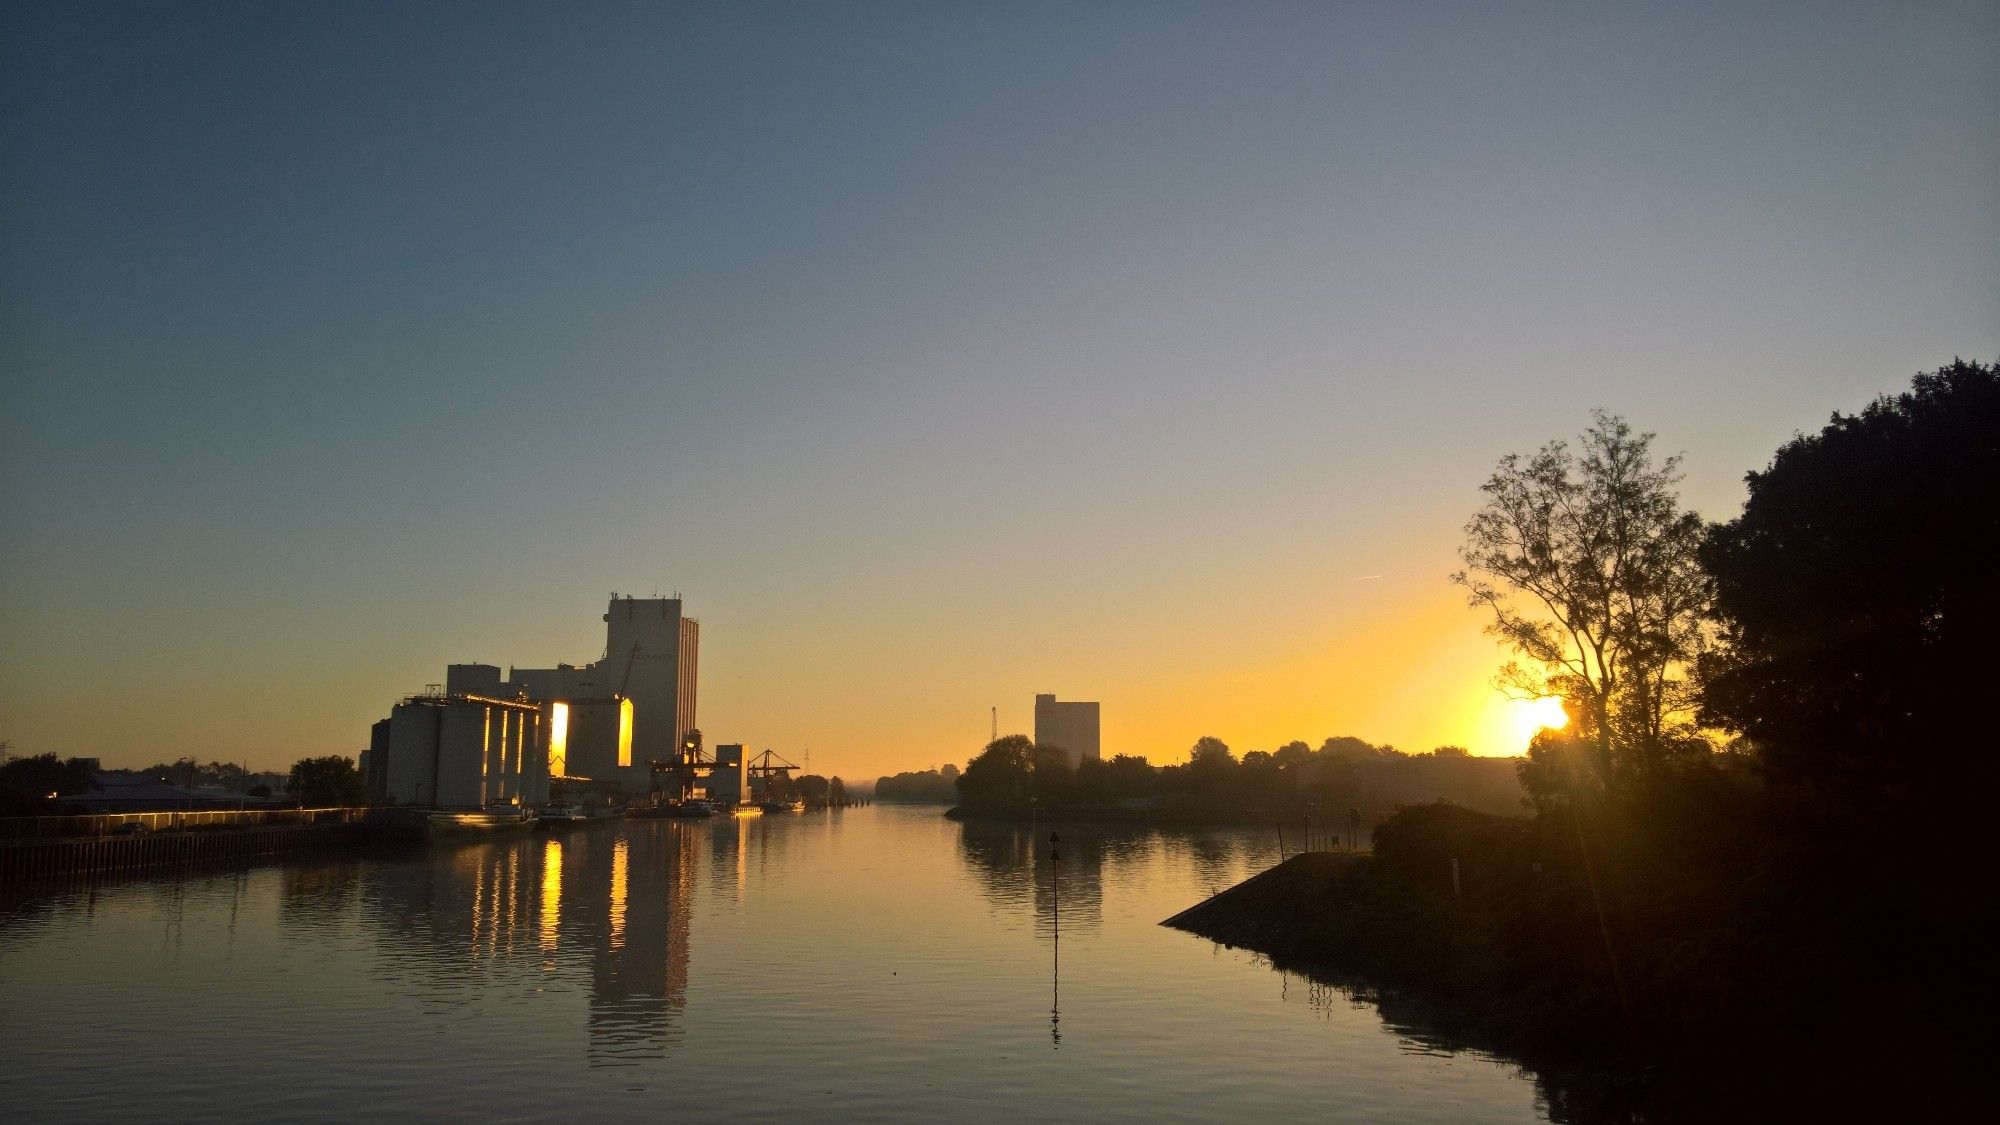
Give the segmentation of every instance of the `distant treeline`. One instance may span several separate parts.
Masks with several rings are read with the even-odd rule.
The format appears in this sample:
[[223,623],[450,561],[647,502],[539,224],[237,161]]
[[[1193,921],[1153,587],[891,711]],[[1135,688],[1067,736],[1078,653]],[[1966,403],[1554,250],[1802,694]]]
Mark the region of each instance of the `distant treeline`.
[[286,786],[286,774],[246,772],[240,764],[216,762],[201,763],[186,759],[176,763],[159,763],[137,770],[101,770],[94,759],[72,757],[64,760],[53,753],[18,757],[7,754],[8,744],[0,741],[0,816],[62,814],[68,807],[66,799],[85,797],[99,790],[101,778],[143,778],[176,788],[211,788],[261,799]]
[[845,805],[850,801],[850,795],[843,780],[837,776],[830,778],[814,774],[805,774],[795,778],[783,775],[774,775],[762,781],[753,781],[753,788],[760,799],[775,801],[803,801],[810,806]]
[[874,799],[883,802],[904,803],[953,804],[958,798],[956,782],[960,772],[956,766],[948,764],[936,769],[906,772],[878,778],[874,790]]
[[1188,763],[1154,766],[1143,757],[1120,754],[1107,761],[1087,759],[1073,765],[1062,750],[1037,745],[1021,734],[994,741],[958,775],[956,788],[962,812],[980,815],[1024,815],[1032,809],[1073,813],[1112,809],[1153,812],[1163,818],[1292,818],[1316,813],[1343,827],[1353,818],[1368,828],[1398,805],[1445,799],[1466,807],[1501,813],[1520,813],[1524,800],[1514,759],[1477,758],[1455,745],[1413,755],[1350,736],[1327,738],[1317,749],[1297,740],[1270,751],[1252,750],[1239,757],[1221,740],[1205,736],[1192,745]]

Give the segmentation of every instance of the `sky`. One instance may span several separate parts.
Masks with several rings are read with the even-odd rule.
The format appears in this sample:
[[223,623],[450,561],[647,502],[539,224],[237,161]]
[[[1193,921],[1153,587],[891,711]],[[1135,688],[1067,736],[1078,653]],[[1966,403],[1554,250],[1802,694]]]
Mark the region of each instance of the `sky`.
[[1962,5],[816,4],[293,4],[10,4],[0,11],[0,735],[16,752],[85,755],[132,767],[191,754],[267,768],[364,747],[369,724],[457,661],[532,666],[597,659],[609,593],[679,593],[702,624],[700,722],[711,743],[739,741],[854,779],[970,758],[990,733],[1029,730],[1035,692],[1102,701],[1104,751],[1175,762],[1204,734],[1244,751],[1347,734],[1413,751],[1453,742],[1483,754],[1519,753],[1525,734],[1489,681],[1505,657],[1446,577],[1495,461],[1585,428],[1592,407],[1619,412],[1685,459],[1687,505],[1725,520],[1778,444],[1954,358],[2000,357],[2000,6]]

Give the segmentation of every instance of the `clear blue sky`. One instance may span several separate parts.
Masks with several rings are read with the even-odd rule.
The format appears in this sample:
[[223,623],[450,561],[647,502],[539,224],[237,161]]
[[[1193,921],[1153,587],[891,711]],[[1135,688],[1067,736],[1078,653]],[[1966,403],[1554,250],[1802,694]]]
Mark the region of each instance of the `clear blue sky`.
[[529,664],[595,658],[605,594],[680,590],[704,625],[702,721],[712,738],[815,751],[815,765],[857,776],[966,757],[985,736],[989,704],[1021,730],[1035,690],[1105,701],[1106,748],[1172,758],[1205,733],[1247,748],[1344,732],[1411,747],[1476,735],[1464,714],[1498,656],[1443,578],[1493,460],[1583,428],[1591,406],[1622,412],[1688,458],[1690,504],[1724,518],[1777,443],[1955,356],[2000,356],[2000,6],[1964,5],[294,4],[10,4],[0,16],[0,728],[18,752],[97,754],[121,764],[191,753],[270,764],[361,747],[368,722],[454,659]]

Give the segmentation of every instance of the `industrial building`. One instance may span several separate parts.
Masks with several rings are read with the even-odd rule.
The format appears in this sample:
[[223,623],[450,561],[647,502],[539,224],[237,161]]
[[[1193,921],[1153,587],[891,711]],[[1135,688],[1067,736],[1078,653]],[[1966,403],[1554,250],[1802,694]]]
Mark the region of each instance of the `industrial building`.
[[549,776],[543,707],[537,703],[473,695],[412,695],[393,707],[390,718],[374,725],[366,774],[372,797],[384,803],[474,809],[495,805],[533,805],[547,801]]
[[[683,740],[696,730],[699,622],[684,615],[680,598],[612,597],[604,617],[607,639],[604,657],[582,667],[562,663],[547,669],[513,668],[502,688],[542,702],[570,704],[569,759],[567,775],[606,780],[615,775],[628,795],[646,795],[651,787],[650,762],[673,760]],[[606,757],[600,731],[608,728],[588,725],[589,712],[608,715],[613,701],[620,701],[618,732],[612,744],[616,758]]]
[[711,802],[725,806],[739,805],[752,799],[749,781],[749,760],[743,744],[721,744],[714,749],[714,768],[707,776],[705,798]]
[[1038,694],[1035,698],[1034,721],[1034,740],[1038,745],[1057,747],[1066,752],[1072,765],[1088,760],[1100,760],[1099,724],[1100,706],[1098,702],[1059,702],[1054,694]]
[[[699,623],[683,614],[680,598],[624,598],[613,594],[604,617],[607,639],[604,657],[587,665],[558,664],[551,668],[511,668],[504,679],[497,665],[474,663],[449,665],[442,690],[403,700],[388,719],[375,724],[365,766],[371,796],[386,803],[450,806],[545,802],[550,778],[586,779],[614,786],[629,796],[647,795],[652,789],[652,763],[677,761],[684,738],[700,741],[696,725]],[[493,761],[487,739],[501,739],[503,756]],[[529,765],[518,756],[530,752],[536,761]]]

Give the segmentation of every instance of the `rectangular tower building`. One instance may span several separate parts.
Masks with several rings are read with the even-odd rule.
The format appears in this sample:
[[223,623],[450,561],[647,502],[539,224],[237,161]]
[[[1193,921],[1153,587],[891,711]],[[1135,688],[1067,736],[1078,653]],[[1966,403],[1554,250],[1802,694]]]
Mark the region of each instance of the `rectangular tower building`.
[[670,762],[685,733],[697,729],[698,622],[684,616],[679,598],[636,599],[628,597],[611,600],[607,613],[607,646],[605,658],[595,667],[597,677],[614,695],[632,702],[631,765],[627,780],[627,792],[644,795],[650,789],[650,761]]
[[1038,745],[1058,747],[1067,753],[1073,766],[1083,760],[1098,760],[1100,756],[1099,729],[1099,702],[1059,702],[1054,694],[1038,694],[1035,698],[1034,740]]

